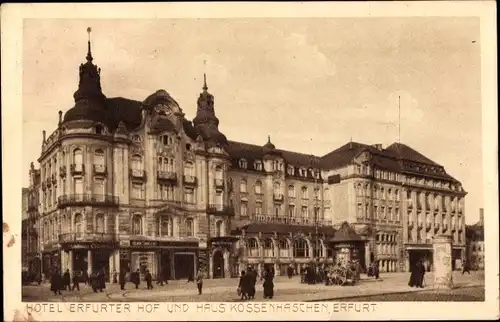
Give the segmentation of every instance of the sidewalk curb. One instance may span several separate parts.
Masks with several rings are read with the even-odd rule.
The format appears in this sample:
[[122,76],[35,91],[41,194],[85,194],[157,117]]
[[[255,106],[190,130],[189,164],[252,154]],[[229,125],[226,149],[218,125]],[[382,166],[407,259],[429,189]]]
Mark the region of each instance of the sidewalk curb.
[[[324,299],[310,300],[302,301],[305,302],[319,302],[330,301],[347,300],[352,299],[363,298],[373,296],[374,296],[396,295],[400,294],[419,293],[433,291],[438,290],[434,288],[424,288],[424,289],[412,291],[406,291],[390,292],[371,294],[358,295],[352,296],[339,297]],[[465,288],[484,287],[484,285],[478,284],[469,284],[467,285],[457,286],[451,289],[452,290]]]

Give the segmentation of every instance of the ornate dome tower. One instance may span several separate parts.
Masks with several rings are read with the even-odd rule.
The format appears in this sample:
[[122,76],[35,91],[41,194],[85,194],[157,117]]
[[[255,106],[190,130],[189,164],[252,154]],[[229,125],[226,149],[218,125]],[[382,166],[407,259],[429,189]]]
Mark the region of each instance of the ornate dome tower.
[[200,134],[205,142],[206,142],[208,147],[213,146],[223,146],[227,145],[227,138],[218,130],[219,120],[215,115],[214,106],[214,96],[208,92],[208,88],[206,80],[206,74],[204,74],[204,80],[203,91],[200,95],[197,102],[197,114],[193,121],[193,123],[196,129]]
[[106,123],[105,102],[106,97],[102,92],[100,80],[100,68],[96,65],[93,64],[93,59],[91,51],[91,47],[90,34],[91,30],[89,27],[87,31],[89,35],[88,46],[88,50],[86,58],[86,63],[80,65],[79,70],[79,83],[78,88],[74,94],[75,106],[66,112],[63,123],[78,120],[85,120],[96,121]]

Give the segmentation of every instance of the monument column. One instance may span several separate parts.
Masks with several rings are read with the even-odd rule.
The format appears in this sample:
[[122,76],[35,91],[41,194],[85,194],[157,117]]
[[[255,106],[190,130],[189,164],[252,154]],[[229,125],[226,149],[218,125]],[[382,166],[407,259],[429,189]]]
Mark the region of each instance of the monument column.
[[434,253],[433,259],[434,263],[434,288],[442,289],[443,288],[453,288],[452,267],[452,236],[448,235],[437,235],[434,239],[433,247]]

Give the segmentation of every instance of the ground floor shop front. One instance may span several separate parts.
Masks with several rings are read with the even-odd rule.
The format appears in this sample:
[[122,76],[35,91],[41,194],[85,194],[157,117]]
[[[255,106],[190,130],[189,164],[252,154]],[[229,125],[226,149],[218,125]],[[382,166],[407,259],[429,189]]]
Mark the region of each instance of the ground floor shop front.
[[[426,245],[415,245],[407,246],[405,250],[405,270],[410,273],[412,269],[419,261],[423,263],[427,271],[433,271],[434,267],[433,248],[431,243]],[[465,246],[456,245],[452,247],[452,252],[451,265],[453,270],[458,270],[462,269],[463,259],[465,255]]]

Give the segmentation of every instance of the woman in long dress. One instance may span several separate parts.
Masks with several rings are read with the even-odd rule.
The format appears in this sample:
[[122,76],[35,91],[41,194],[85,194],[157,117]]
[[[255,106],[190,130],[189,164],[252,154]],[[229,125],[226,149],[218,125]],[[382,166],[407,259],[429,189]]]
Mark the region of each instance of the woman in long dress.
[[273,274],[268,270],[266,270],[264,274],[264,281],[263,285],[264,291],[264,298],[267,298],[272,299],[274,295],[274,291]]
[[238,290],[240,297],[241,295],[241,300],[245,300],[248,299],[248,291],[249,279],[244,270],[243,272],[242,270],[241,275],[239,281]]

